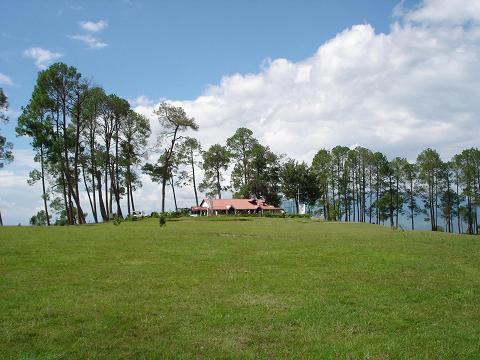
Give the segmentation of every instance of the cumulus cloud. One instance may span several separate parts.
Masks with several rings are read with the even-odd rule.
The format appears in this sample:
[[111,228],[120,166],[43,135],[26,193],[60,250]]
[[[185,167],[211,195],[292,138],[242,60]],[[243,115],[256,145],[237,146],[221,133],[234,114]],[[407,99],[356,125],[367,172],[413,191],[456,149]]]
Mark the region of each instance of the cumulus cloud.
[[314,55],[302,61],[294,62],[282,58],[265,61],[257,74],[233,74],[224,77],[219,84],[212,85],[199,97],[191,101],[173,101],[197,119],[200,126],[199,137],[206,146],[216,142],[223,142],[240,126],[250,127],[259,139],[276,151],[300,159],[309,161],[320,147],[330,148],[338,144],[349,146],[361,145],[385,152],[390,156],[405,155],[412,160],[424,147],[436,147],[446,158],[468,146],[478,146],[480,103],[477,98],[477,90],[480,86],[480,25],[465,26],[449,22],[428,26],[407,21],[416,18],[426,21],[440,19],[438,14],[451,8],[451,2],[459,6],[459,1],[428,0],[415,10],[407,11],[407,20],[393,24],[388,34],[378,33],[368,24],[352,26],[320,46]]
[[83,29],[87,31],[94,32],[98,32],[102,30],[108,26],[108,21],[106,20],[101,20],[96,22],[90,21],[81,21],[79,22],[79,26]]
[[12,79],[8,76],[2,73],[0,73],[0,85],[13,85],[13,83]]
[[62,53],[53,52],[47,49],[44,49],[40,47],[33,47],[27,49],[23,51],[24,56],[34,59],[36,66],[40,69],[44,69],[52,62],[62,57]]
[[90,48],[95,49],[99,49],[108,46],[108,44],[93,36],[89,34],[82,35],[78,34],[76,35],[72,35],[71,38],[82,42]]

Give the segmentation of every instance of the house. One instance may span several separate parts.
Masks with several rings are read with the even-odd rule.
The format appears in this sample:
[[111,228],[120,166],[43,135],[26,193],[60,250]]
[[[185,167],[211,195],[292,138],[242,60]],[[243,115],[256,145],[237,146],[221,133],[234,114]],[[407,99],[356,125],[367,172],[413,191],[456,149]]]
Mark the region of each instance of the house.
[[253,198],[251,199],[204,199],[199,206],[195,206],[191,208],[191,214],[195,216],[218,215],[225,215],[229,214],[233,215],[240,214],[253,214],[276,213],[284,213],[283,209],[268,204],[262,199],[257,199]]

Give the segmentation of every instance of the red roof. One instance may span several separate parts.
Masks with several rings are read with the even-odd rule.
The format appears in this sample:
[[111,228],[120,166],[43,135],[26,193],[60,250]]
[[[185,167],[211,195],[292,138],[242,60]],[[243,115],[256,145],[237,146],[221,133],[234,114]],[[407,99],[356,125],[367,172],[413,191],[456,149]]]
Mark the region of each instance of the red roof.
[[283,210],[280,208],[278,208],[272,205],[266,204],[264,200],[260,199],[204,199],[202,202],[200,207],[206,209],[206,207],[211,207],[212,210],[224,210],[232,208],[238,210],[255,210],[259,208],[267,210]]
[[195,206],[190,209],[193,211],[205,211],[209,209],[206,207],[199,206]]

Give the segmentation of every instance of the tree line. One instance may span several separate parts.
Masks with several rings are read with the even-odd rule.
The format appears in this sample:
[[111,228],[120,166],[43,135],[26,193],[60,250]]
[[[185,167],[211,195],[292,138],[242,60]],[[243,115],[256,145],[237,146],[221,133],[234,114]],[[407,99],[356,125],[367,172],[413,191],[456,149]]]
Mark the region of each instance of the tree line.
[[141,185],[138,179],[137,168],[145,151],[146,142],[150,134],[150,125],[147,119],[131,109],[128,101],[114,94],[108,94],[100,87],[94,86],[74,68],[58,62],[39,73],[31,98],[19,117],[16,131],[19,136],[27,136],[31,138],[31,144],[39,167],[30,173],[29,184],[41,183],[44,208],[32,222],[45,222],[50,225],[51,211],[57,215],[57,224],[85,224],[87,215],[82,205],[82,192],[86,195],[94,221],[108,221],[113,213],[123,216],[121,199],[126,197],[128,215],[135,209],[134,190]]
[[[74,68],[58,62],[40,72],[29,103],[23,109],[18,121],[17,134],[29,136],[39,168],[31,172],[29,183],[41,182],[44,209],[32,219],[32,223],[50,224],[51,212],[56,214],[56,224],[81,224],[86,222],[86,213],[81,204],[87,201],[94,222],[107,221],[114,215],[122,217],[135,210],[134,193],[141,185],[139,171],[143,172],[160,185],[161,199],[160,209],[164,213],[167,192],[171,193],[177,211],[176,188],[188,186],[192,188],[192,197],[199,205],[199,191],[210,197],[222,198],[222,193],[229,191],[237,198],[263,197],[270,204],[278,206],[285,200],[292,200],[298,213],[300,204],[307,204],[312,211],[326,220],[364,222],[400,227],[399,220],[404,215],[409,220],[411,229],[415,229],[415,220],[419,215],[429,222],[432,230],[478,234],[478,208],[480,204],[480,151],[476,148],[467,149],[445,162],[434,149],[423,150],[413,163],[400,156],[390,160],[383,154],[361,147],[351,148],[339,145],[330,150],[322,149],[316,153],[310,165],[274,152],[256,138],[250,129],[240,128],[222,144],[214,144],[204,151],[199,140],[191,136],[199,128],[195,120],[187,115],[183,108],[162,101],[155,112],[162,129],[148,155],[158,155],[156,162],[145,162],[148,142],[151,132],[148,120],[131,109],[127,101],[113,94],[107,94],[100,86],[94,86]],[[126,200],[127,213],[121,209]]]

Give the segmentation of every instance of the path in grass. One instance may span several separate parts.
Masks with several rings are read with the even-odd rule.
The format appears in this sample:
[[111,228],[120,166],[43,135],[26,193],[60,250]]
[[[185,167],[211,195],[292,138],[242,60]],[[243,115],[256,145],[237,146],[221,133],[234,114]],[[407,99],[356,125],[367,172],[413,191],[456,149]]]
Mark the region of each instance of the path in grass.
[[372,225],[324,223],[297,219],[242,219],[238,221],[185,220],[169,222],[164,229],[153,219],[116,225],[106,224],[93,226],[48,228],[14,227],[0,228],[0,352],[7,358],[163,358],[167,357],[244,358],[480,358],[480,238],[425,232],[402,232]]

